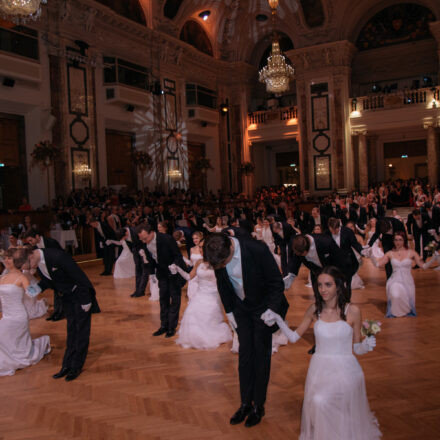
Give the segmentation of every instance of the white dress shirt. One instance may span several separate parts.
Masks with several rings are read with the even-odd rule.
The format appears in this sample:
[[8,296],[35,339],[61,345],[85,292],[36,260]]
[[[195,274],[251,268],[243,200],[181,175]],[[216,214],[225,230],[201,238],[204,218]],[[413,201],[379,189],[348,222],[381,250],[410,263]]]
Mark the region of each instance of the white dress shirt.
[[39,252],[40,254],[40,261],[38,265],[38,267],[43,275],[50,280],[52,280],[52,279],[49,274],[43,253],[40,248]]
[[310,247],[308,252],[305,257],[307,260],[313,263],[319,267],[323,267],[319,259],[318,253],[317,252],[315,243],[313,237],[309,235],[306,235],[310,241]]
[[158,262],[157,257],[157,236],[155,232],[154,234],[154,238],[147,244],[147,248],[150,253],[155,261]]
[[232,258],[230,262],[226,265],[226,269],[229,276],[231,282],[238,297],[243,301],[245,297],[243,283],[243,279],[241,259],[241,251],[239,241],[235,238],[230,237],[234,245],[234,253]]
[[[43,237],[40,237],[40,239],[38,243],[36,244],[37,248],[41,249],[45,248],[44,243]],[[43,258],[44,260],[44,257]]]
[[333,233],[332,236],[333,240],[335,241],[339,248],[340,246],[341,237],[340,232],[339,233],[335,235]]

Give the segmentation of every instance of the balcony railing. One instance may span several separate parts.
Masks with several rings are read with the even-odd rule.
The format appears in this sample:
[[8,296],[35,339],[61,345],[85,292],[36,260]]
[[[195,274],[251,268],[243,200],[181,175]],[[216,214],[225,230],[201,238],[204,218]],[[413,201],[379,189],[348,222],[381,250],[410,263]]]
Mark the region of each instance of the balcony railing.
[[261,111],[253,112],[248,115],[248,125],[258,124],[262,124],[278,122],[282,122],[297,118],[297,107],[285,107],[277,110],[273,110]]
[[398,91],[394,93],[384,94],[377,94],[361,97],[351,99],[351,112],[362,111],[366,111],[384,109],[400,108],[405,106],[421,104],[429,105],[431,102],[431,106],[435,108],[439,105],[440,95],[440,86],[435,87],[412,90]]

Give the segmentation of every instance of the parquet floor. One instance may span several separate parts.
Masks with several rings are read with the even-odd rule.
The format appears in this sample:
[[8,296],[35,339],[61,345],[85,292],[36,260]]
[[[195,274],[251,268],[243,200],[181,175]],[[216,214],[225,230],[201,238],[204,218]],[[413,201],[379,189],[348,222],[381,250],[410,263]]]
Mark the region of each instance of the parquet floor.
[[[272,371],[265,417],[259,426],[249,429],[242,426],[230,427],[228,420],[238,405],[237,355],[232,354],[228,345],[213,351],[198,351],[177,347],[173,339],[150,336],[158,326],[159,304],[144,298],[130,299],[133,281],[98,276],[101,264],[82,265],[95,285],[103,313],[93,316],[91,346],[83,374],[72,383],[52,379],[51,375],[59,369],[64,348],[65,321],[54,323],[40,319],[30,322],[33,336],[50,334],[53,352],[35,366],[17,372],[15,376],[0,378],[0,440],[59,440],[63,439],[120,440],[183,440],[298,439],[304,383],[310,357],[307,353],[312,340],[311,330],[298,344],[283,347],[273,356]],[[354,291],[353,302],[360,306],[364,317],[383,320],[383,328],[375,351],[359,358],[365,374],[370,405],[378,417],[385,440],[434,440],[440,438],[440,272],[415,270],[418,318],[385,319],[385,273],[366,262],[359,273],[368,286],[364,291]],[[302,271],[288,293],[290,304],[288,320],[296,326],[311,300],[311,291],[305,287],[306,272]],[[51,301],[51,293],[45,296]]]

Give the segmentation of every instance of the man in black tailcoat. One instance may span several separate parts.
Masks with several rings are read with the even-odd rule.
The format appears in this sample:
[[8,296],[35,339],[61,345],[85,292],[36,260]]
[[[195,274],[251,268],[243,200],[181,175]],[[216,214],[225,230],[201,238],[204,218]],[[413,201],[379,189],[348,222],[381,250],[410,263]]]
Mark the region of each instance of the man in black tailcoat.
[[205,239],[203,250],[204,258],[214,267],[219,293],[230,325],[237,332],[239,343],[239,373],[241,405],[229,422],[234,425],[246,420],[246,426],[250,427],[259,423],[264,415],[264,406],[270,374],[272,343],[272,332],[276,330],[276,326],[268,327],[260,317],[268,309],[285,316],[288,306],[284,293],[284,283],[274,258],[266,244],[256,240],[240,237],[230,237],[222,233],[213,233]]
[[148,283],[150,272],[150,267],[146,259],[146,257],[142,252],[144,247],[143,243],[139,238],[138,234],[138,230],[132,227],[128,227],[129,234],[128,238],[126,242],[130,249],[133,255],[133,259],[135,264],[135,291],[129,296],[134,297],[138,297],[145,296],[145,290]]
[[[34,230],[30,230],[25,235],[25,241],[35,249],[57,249],[63,251],[61,246],[58,241],[52,238],[42,236],[40,233]],[[58,321],[65,318],[63,310],[62,303],[60,297],[56,291],[54,291],[53,313],[46,318],[47,321]]]
[[38,270],[41,280],[37,285],[43,290],[50,288],[56,290],[61,299],[63,309],[67,319],[67,342],[61,370],[52,377],[56,379],[66,376],[66,382],[76,379],[80,374],[87,356],[91,325],[91,313],[99,313],[100,311],[93,286],[86,275],[79,267],[69,254],[57,249],[46,248],[34,250],[29,258],[31,267]]
[[167,234],[155,232],[152,226],[148,224],[142,224],[137,227],[138,238],[144,243],[143,249],[145,253],[146,259],[150,265],[152,272],[155,272],[158,282],[159,288],[160,318],[161,324],[159,329],[152,336],[159,336],[165,333],[168,338],[175,335],[178,323],[181,300],[181,289],[186,282],[178,273],[174,274],[170,272],[169,266],[175,264],[187,272],[188,270],[181,253],[174,238]]

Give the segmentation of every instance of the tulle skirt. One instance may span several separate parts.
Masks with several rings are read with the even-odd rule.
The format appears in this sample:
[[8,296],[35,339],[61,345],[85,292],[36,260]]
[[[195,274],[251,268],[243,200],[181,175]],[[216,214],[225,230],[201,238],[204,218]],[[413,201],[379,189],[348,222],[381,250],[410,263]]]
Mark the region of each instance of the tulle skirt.
[[192,298],[185,311],[181,322],[176,343],[185,348],[208,349],[215,349],[221,344],[230,341],[232,338],[231,330],[228,324],[224,320],[218,292],[216,291],[199,290]]
[[48,306],[45,298],[39,300],[36,298],[32,298],[27,295],[23,295],[23,303],[28,315],[29,319],[34,319],[39,318],[43,316],[47,313]]
[[130,251],[123,250],[123,251],[119,257],[116,261],[113,275],[115,279],[131,278],[135,276],[135,266],[133,256]]
[[187,296],[190,301],[194,296],[196,293],[198,289],[198,279],[197,274],[196,276],[188,281],[187,288]]
[[377,421],[370,410],[367,398],[363,371],[354,355],[326,355],[314,354],[310,363],[306,381],[302,415],[300,440],[375,440],[381,437]]

